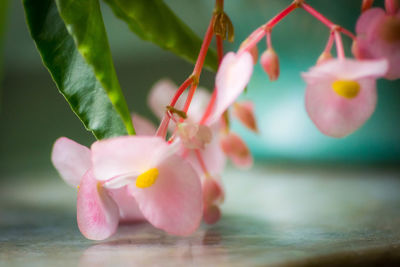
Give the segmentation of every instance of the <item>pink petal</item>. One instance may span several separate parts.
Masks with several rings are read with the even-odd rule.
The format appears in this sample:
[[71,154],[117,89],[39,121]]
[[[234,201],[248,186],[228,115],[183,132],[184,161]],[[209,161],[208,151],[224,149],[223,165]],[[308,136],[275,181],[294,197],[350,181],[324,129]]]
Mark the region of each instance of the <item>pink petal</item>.
[[363,35],[365,37],[367,36],[369,31],[373,30],[376,28],[376,24],[385,16],[385,11],[381,8],[372,8],[368,10],[362,13],[362,14],[357,21],[356,26],[356,30],[357,34]]
[[232,52],[228,52],[225,56],[221,63],[220,67],[216,76],[216,83],[217,95],[214,108],[207,122],[210,125],[219,120],[224,111],[229,107],[244,90],[250,80],[253,69],[253,60],[251,55],[248,51],[240,54],[236,54]]
[[253,158],[249,149],[240,136],[232,132],[230,132],[221,139],[221,146],[226,155],[228,156],[237,167],[244,168],[250,168],[253,164]]
[[356,80],[362,78],[368,77],[373,78],[378,78],[383,76],[387,71],[388,66],[387,61],[383,59],[379,60],[361,60],[343,59],[345,60],[337,59],[332,59],[325,63],[314,67],[310,68],[309,72],[302,74],[303,78],[307,80],[307,83],[318,83],[321,78],[330,77],[335,79],[352,80]]
[[359,94],[353,99],[347,99],[339,95],[332,89],[331,85],[334,80],[330,79],[321,79],[318,83],[308,84],[306,90],[306,95],[305,97],[307,113],[320,131],[325,134],[332,137],[343,137],[357,130],[372,114],[375,108],[377,99],[376,96],[376,83],[374,78],[365,78],[357,80],[361,87]]
[[[148,105],[153,112],[158,118],[162,118],[165,113],[167,104],[168,106],[177,89],[177,87],[171,80],[167,79],[162,79],[155,84],[150,91],[148,98]],[[183,107],[184,100],[180,100],[175,107],[179,109]]]
[[62,138],[57,139],[53,147],[51,159],[53,164],[65,182],[70,185],[74,187],[78,186],[82,178],[82,177],[91,166],[90,157],[91,153],[88,148],[79,144],[72,140],[65,137],[60,137]]
[[388,79],[396,79],[400,78],[400,35],[398,29],[400,22],[400,9],[394,16],[386,15],[384,10],[380,8],[373,8],[362,14],[357,22],[356,33],[357,31],[357,44],[356,55],[362,58],[371,59],[379,59],[384,58],[388,60],[389,67],[385,76]]
[[240,102],[237,102],[234,104],[233,115],[238,118],[241,123],[249,129],[255,132],[258,132],[258,129],[254,112],[254,107],[253,102],[249,101],[244,101]]
[[116,230],[118,225],[119,213],[117,205],[111,198],[108,193],[94,177],[92,172],[90,169],[83,177],[79,189],[77,199],[77,218],[78,226],[81,232],[86,238],[94,240],[102,240],[111,236]]
[[136,222],[145,220],[145,219],[139,208],[135,199],[128,191],[127,186],[116,189],[108,190],[109,193],[112,198],[116,203],[119,209],[119,221],[125,223],[132,222]]
[[122,136],[120,137],[98,141],[93,144],[91,148],[92,152],[92,159],[93,169],[96,179],[101,180],[108,180],[113,177],[120,176],[124,177],[125,174],[129,175],[130,174],[136,175],[144,172],[151,168],[169,148],[165,141],[158,137],[142,136]]
[[157,129],[156,128],[152,122],[144,117],[139,115],[140,114],[132,114],[132,120],[136,133],[136,135],[155,135]]
[[179,235],[189,235],[197,229],[200,223],[202,214],[202,193],[200,180],[193,168],[185,161],[180,157],[172,155],[158,165],[159,175],[156,181],[152,186],[145,188],[137,188],[134,184],[130,184],[128,188],[137,201],[140,209],[147,220],[154,226],[172,234]]

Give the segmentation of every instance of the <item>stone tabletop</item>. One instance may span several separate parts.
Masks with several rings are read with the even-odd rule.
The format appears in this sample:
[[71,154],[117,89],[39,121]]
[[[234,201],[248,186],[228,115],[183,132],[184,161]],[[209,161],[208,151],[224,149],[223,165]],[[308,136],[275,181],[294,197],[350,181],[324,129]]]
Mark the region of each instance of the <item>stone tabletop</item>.
[[20,181],[0,185],[0,266],[236,266],[305,266],[313,265],[334,266],[340,264],[365,266],[382,265],[400,265],[400,171],[396,169],[363,167],[341,168],[333,167],[265,166],[260,163],[250,171],[226,170],[223,178],[226,185],[227,199],[223,206],[223,216],[220,222],[212,226],[203,225],[194,235],[183,238],[168,235],[146,224],[123,225],[111,239],[100,242],[89,241],[82,237],[76,225],[75,212],[76,192],[64,184],[54,173],[35,175],[30,179],[14,179]]

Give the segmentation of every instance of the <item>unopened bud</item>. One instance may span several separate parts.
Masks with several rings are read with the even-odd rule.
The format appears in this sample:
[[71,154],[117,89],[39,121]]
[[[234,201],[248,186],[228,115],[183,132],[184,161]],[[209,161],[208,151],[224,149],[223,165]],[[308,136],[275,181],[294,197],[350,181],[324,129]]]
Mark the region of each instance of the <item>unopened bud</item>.
[[[251,55],[253,60],[253,64],[255,65],[257,63],[258,59],[258,49],[256,45],[247,50],[249,51]],[[248,39],[244,40],[240,46],[240,48],[244,47],[248,42]]]
[[363,12],[369,9],[373,4],[374,0],[363,0],[362,3],[362,9],[361,7],[362,12]]
[[241,102],[236,102],[234,105],[233,113],[235,117],[237,117],[243,125],[254,132],[258,132],[258,129],[255,116],[254,113],[254,106],[252,102],[250,101],[243,101]]
[[260,62],[264,70],[268,75],[270,80],[273,81],[277,80],[279,76],[280,69],[279,68],[279,59],[277,55],[274,50],[275,49],[269,48],[265,51],[264,51],[262,55],[261,54]]
[[332,54],[329,52],[324,51],[319,57],[317,61],[316,65],[319,65],[331,59],[332,59]]

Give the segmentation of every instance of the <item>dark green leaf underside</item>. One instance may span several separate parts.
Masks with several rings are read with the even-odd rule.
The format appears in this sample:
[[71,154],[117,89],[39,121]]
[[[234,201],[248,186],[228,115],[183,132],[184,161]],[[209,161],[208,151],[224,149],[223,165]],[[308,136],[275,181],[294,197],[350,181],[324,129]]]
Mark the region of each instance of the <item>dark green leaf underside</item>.
[[96,138],[101,139],[128,134],[126,128],[120,116],[112,104],[102,86],[97,80],[92,67],[87,64],[77,49],[74,41],[68,32],[63,21],[60,17],[54,0],[23,0],[28,27],[34,40],[44,63],[56,83],[59,90],[64,96],[73,110],[83,123],[88,130],[93,132]]

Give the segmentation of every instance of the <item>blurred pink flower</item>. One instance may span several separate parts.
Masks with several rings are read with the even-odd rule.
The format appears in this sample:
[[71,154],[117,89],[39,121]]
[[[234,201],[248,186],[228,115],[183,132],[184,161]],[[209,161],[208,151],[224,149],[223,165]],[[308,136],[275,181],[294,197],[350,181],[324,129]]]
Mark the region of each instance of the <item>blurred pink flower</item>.
[[358,20],[356,26],[357,40],[353,52],[355,56],[361,59],[379,59],[383,58],[388,59],[389,67],[385,76],[386,78],[391,80],[400,78],[400,9],[394,14],[388,14],[381,8],[372,8],[363,13]]
[[334,137],[343,137],[353,132],[366,122],[366,120],[373,114],[376,104],[376,79],[383,76],[387,70],[387,64],[386,60],[370,60],[361,61],[346,59],[333,59],[314,67],[302,75],[307,84],[305,100],[306,109],[308,114],[319,130],[326,135]]

